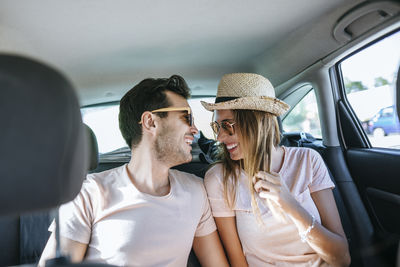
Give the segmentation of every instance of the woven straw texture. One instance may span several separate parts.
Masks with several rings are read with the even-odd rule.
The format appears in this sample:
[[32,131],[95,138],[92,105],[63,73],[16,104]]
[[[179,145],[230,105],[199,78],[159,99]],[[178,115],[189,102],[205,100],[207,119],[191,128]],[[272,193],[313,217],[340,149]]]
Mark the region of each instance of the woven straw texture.
[[282,115],[289,109],[289,105],[275,97],[275,91],[270,81],[261,75],[248,73],[234,73],[232,74],[227,74],[223,76],[218,86],[217,97],[239,97],[236,99],[218,103],[207,103],[201,100],[201,104],[209,111],[225,109],[237,109],[256,110],[268,112],[278,116]]

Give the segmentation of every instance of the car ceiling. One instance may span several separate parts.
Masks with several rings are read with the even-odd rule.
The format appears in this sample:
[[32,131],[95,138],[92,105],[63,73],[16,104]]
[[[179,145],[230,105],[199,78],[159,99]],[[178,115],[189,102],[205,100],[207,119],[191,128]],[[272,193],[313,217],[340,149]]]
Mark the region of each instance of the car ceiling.
[[118,100],[125,92],[142,79],[149,77],[167,77],[173,74],[180,74],[187,80],[195,95],[206,95],[215,94],[218,81],[223,74],[231,72],[258,72],[271,79],[272,83],[276,86],[341,46],[332,37],[332,29],[339,17],[362,0],[286,0],[274,1],[270,0],[240,1],[225,0],[213,1],[162,0],[148,1],[79,0],[73,1],[55,1],[51,0],[33,1],[1,0],[0,5],[0,52],[20,54],[35,58],[54,66],[63,72],[72,82],[76,88],[82,105]]

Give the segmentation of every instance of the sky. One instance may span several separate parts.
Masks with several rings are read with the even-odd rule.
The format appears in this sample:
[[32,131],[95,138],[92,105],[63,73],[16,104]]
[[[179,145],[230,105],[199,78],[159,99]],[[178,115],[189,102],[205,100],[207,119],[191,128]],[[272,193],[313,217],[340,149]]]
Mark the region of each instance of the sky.
[[376,43],[347,59],[341,64],[343,75],[353,81],[361,81],[369,88],[374,87],[374,79],[380,76],[385,78],[390,82],[396,81],[395,80],[394,74],[396,74],[400,64],[400,32],[397,33],[386,38]]

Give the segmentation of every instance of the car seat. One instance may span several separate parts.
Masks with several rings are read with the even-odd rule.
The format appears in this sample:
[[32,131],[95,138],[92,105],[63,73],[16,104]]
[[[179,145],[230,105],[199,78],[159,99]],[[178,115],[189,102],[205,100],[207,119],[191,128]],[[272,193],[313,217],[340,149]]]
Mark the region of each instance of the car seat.
[[[43,211],[60,205],[73,199],[79,192],[86,174],[89,162],[88,157],[88,142],[82,122],[77,98],[71,85],[59,72],[44,64],[34,60],[14,55],[0,55],[0,122],[2,126],[0,133],[0,144],[2,151],[0,158],[0,203],[5,203],[0,206],[2,245],[6,250],[1,249],[0,260],[0,265],[22,264],[13,262],[12,256],[23,256],[25,252],[19,250],[26,247],[26,243],[18,241],[28,228],[23,225],[24,217],[27,212]],[[55,265],[67,266],[71,265],[68,261],[55,261]],[[83,264],[73,265],[96,266],[106,266],[102,264]],[[27,239],[36,237],[30,235]]]

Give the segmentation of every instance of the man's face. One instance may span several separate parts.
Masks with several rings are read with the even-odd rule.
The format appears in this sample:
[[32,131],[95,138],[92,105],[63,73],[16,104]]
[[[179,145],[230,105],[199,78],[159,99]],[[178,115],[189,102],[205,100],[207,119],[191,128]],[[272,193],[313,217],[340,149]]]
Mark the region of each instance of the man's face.
[[[188,122],[188,113],[185,111],[169,111],[167,117],[163,118],[160,118],[160,126],[158,130],[158,134],[154,146],[155,153],[158,160],[163,162],[170,166],[174,166],[191,161],[192,157],[191,152],[192,148],[191,146],[194,136],[198,131],[195,125],[190,126]],[[183,97],[173,92],[167,91],[166,94],[171,105],[170,107],[189,107],[187,100]]]

